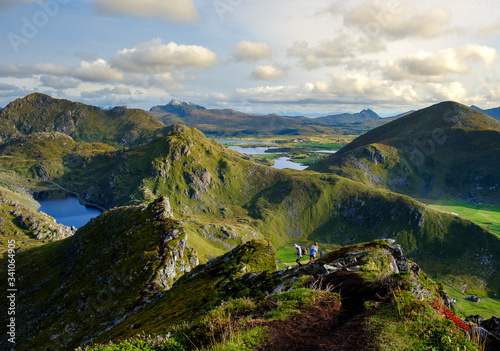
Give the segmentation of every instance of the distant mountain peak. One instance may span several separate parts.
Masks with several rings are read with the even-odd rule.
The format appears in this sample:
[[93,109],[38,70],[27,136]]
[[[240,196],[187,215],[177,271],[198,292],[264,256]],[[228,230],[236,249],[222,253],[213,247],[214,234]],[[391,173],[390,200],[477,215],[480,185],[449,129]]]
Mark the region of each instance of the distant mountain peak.
[[188,101],[182,101],[174,99],[171,99],[169,103],[165,105],[158,105],[151,108],[149,112],[158,112],[163,113],[163,112],[179,114],[181,116],[185,116],[188,111],[195,110],[206,110],[206,108]]
[[496,119],[500,120],[500,107],[493,108],[487,109],[483,109],[477,106],[473,105],[472,104],[471,108],[482,112]]
[[206,110],[206,108],[202,106],[198,105],[188,101],[182,101],[174,99],[170,99],[172,100],[165,106],[184,107],[188,107],[196,109]]

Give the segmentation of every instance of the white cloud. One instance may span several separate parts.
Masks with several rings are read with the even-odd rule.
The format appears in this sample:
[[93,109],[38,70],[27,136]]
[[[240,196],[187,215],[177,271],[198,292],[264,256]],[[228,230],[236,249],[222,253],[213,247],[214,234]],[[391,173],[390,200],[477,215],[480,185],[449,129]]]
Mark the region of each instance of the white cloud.
[[301,64],[307,69],[312,69],[319,68],[323,66],[337,66],[341,64],[345,58],[353,57],[353,44],[348,36],[344,34],[342,34],[332,39],[322,42],[314,47],[310,47],[308,43],[304,41],[296,42],[287,50],[289,56],[301,58],[300,59]]
[[500,33],[500,19],[494,22],[482,24],[478,30],[478,34],[479,36],[484,38],[488,38],[496,34]]
[[56,89],[68,89],[77,88],[80,84],[81,83],[77,81],[72,79],[61,79],[61,77],[53,76],[49,75],[45,75],[40,77],[41,82],[44,87],[48,87]]
[[143,0],[139,1],[135,0],[93,0],[96,4],[98,10],[103,13],[108,14],[125,14],[147,18],[153,18],[162,19],[178,23],[191,23],[196,22],[201,18],[192,0]]
[[494,63],[498,56],[497,52],[494,48],[472,44],[469,44],[459,48],[450,48],[434,53],[423,51],[409,55],[405,58],[400,59],[396,61],[389,61],[385,74],[388,79],[396,80],[415,79],[422,77],[432,77],[438,80],[443,80],[446,75],[454,73],[459,74],[465,74],[470,72],[470,63],[475,60],[481,61],[488,67]]
[[123,73],[115,69],[110,67],[109,63],[105,60],[101,59],[98,59],[90,63],[85,61],[81,61],[80,68],[75,69],[74,73],[75,77],[85,81],[100,82],[104,82],[121,81],[123,78]]
[[201,46],[191,45],[179,45],[173,42],[167,44],[163,44],[160,39],[155,39],[149,42],[141,44],[131,49],[124,49],[115,54],[111,60],[113,65],[127,71],[135,72],[158,73],[170,72],[184,68],[195,67],[210,67],[217,63],[217,55],[208,49]]
[[350,9],[345,13],[344,22],[347,26],[359,29],[366,35],[373,38],[382,38],[391,40],[395,40],[409,38],[434,38],[446,32],[446,28],[451,20],[451,12],[442,8],[432,8],[425,11],[419,11],[407,3],[391,1],[373,0],[372,1],[363,3]]
[[236,52],[233,55],[236,61],[245,61],[247,60],[254,61],[271,58],[271,49],[268,42],[252,42],[244,40],[239,43],[236,48]]
[[440,83],[432,84],[428,84],[424,87],[430,99],[436,102],[444,101],[448,101],[465,102],[468,97],[468,93],[463,84],[459,82],[453,82],[446,84],[438,84]]
[[277,81],[285,77],[287,71],[283,68],[277,67],[270,65],[266,65],[264,66],[257,66],[254,70],[251,75],[251,79],[257,80],[270,81]]
[[104,88],[99,90],[87,91],[82,91],[81,93],[81,97],[85,98],[89,98],[102,99],[102,98],[116,95],[131,95],[132,93],[130,89],[124,86],[115,86],[117,87],[109,88]]
[[409,85],[396,84],[386,81],[374,80],[362,75],[349,75],[336,73],[330,75],[329,79],[295,85],[264,86],[245,89],[237,89],[236,92],[239,97],[253,103],[275,103],[303,105],[308,104],[325,104],[354,103],[366,106],[376,104],[384,104],[399,105],[403,103],[413,103],[420,99],[416,91]]
[[5,77],[16,77],[20,78],[27,77],[31,77],[38,74],[61,75],[69,74],[70,70],[69,68],[64,66],[47,63],[38,63],[40,64],[28,65],[19,65],[11,64],[3,66],[0,66],[0,76]]

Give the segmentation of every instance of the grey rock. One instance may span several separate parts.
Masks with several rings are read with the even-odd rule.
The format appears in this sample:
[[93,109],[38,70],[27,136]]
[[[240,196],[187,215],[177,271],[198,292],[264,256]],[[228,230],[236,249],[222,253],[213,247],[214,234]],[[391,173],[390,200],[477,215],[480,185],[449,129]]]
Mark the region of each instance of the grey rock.
[[338,271],[339,268],[337,267],[325,264],[325,265],[322,266],[320,270],[320,274],[323,275],[329,274],[334,272]]

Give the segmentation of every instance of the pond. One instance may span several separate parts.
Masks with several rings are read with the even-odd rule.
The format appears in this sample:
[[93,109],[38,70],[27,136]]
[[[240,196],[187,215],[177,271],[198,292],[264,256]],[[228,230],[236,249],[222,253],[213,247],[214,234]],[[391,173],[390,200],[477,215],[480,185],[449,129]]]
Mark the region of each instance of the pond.
[[[272,160],[276,163],[272,167],[279,169],[290,168],[299,170],[303,170],[307,168],[307,166],[302,164],[291,161],[289,157],[280,157],[280,158]],[[252,155],[266,154],[266,151],[275,149],[277,148],[263,147],[249,147],[233,146],[229,146],[228,148],[245,154]]]
[[35,194],[35,199],[39,202],[41,206],[38,211],[43,212],[54,218],[56,222],[68,226],[73,226],[79,228],[86,224],[91,218],[99,216],[102,212],[100,210],[82,205],[77,198],[65,192],[43,192]]

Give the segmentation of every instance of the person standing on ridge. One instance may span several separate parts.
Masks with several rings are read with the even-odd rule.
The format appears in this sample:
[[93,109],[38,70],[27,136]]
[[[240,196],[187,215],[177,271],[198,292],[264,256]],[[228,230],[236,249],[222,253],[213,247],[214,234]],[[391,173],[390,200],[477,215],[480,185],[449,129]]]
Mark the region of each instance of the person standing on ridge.
[[300,263],[300,259],[302,258],[302,249],[299,245],[295,244],[294,245],[294,246],[297,251],[297,257],[296,261],[300,267],[301,266],[303,265]]
[[315,262],[316,254],[318,253],[319,247],[318,243],[316,241],[311,247],[309,254],[310,258],[309,264],[313,264]]

